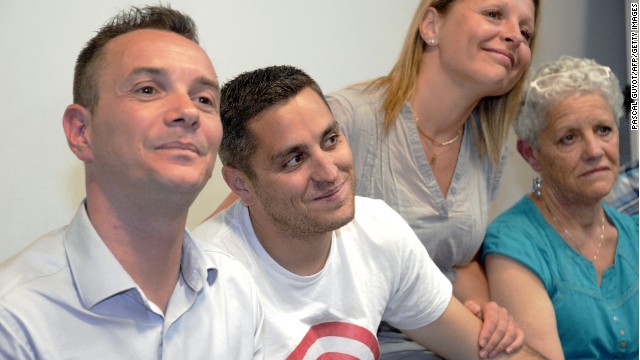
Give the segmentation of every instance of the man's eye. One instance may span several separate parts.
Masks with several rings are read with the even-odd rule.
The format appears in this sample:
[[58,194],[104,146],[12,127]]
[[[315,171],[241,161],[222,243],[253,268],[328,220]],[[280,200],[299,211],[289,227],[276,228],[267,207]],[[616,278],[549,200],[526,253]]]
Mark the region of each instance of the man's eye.
[[302,154],[297,154],[290,159],[284,164],[284,168],[293,168],[297,166],[303,161],[304,157],[304,155]]
[[324,146],[325,148],[333,146],[337,144],[338,142],[338,136],[337,134],[333,134],[325,139],[324,144]]
[[214,103],[212,99],[208,97],[202,96],[200,97],[198,97],[197,100],[200,103],[206,105],[213,105]]

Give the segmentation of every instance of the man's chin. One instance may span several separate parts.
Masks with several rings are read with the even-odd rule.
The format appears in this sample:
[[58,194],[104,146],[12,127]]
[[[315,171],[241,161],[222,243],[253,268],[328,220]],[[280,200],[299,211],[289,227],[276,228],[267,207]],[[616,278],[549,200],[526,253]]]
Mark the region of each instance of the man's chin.
[[331,223],[332,230],[338,229],[344,226],[353,220],[355,215],[355,209],[352,202],[351,204],[343,204],[345,205],[334,213],[335,217]]

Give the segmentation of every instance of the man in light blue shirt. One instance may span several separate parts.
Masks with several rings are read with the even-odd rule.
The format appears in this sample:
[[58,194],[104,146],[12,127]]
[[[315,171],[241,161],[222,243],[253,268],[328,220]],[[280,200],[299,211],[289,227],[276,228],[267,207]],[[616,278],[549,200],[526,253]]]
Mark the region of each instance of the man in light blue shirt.
[[263,318],[261,305],[250,275],[238,262],[210,246],[193,239],[185,228],[188,209],[211,175],[222,134],[219,112],[220,93],[215,71],[208,56],[197,43],[196,29],[191,18],[167,7],[155,6],[125,11],[113,18],[86,45],[78,57],[74,79],[74,104],[67,106],[63,116],[63,126],[70,149],[84,163],[87,195],[70,224],[43,236],[18,255],[0,264],[0,359],[262,359],[261,327]]
[[639,180],[639,164],[638,159],[634,161],[628,162],[620,166],[619,174],[610,193],[605,197],[605,201],[611,206],[615,208],[619,211],[631,215],[638,214],[639,206],[638,196]]

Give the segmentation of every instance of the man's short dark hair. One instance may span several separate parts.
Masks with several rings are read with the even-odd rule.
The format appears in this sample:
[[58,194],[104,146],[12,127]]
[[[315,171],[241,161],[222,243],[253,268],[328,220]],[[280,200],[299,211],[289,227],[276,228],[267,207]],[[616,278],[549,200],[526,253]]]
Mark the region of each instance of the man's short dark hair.
[[243,73],[224,85],[221,91],[221,118],[223,126],[223,135],[220,148],[218,153],[223,164],[232,166],[252,178],[256,175],[250,166],[250,161],[256,150],[258,144],[256,138],[248,129],[249,122],[259,114],[275,105],[282,103],[294,97],[305,88],[310,88],[321,97],[327,107],[328,105],[318,84],[305,72],[292,66],[283,65],[268,67]]
[[99,96],[97,82],[97,75],[100,63],[104,56],[103,49],[109,41],[121,35],[138,30],[147,29],[153,29],[174,32],[198,44],[197,28],[193,20],[188,16],[167,6],[148,6],[143,8],[133,7],[123,11],[109,20],[97,33],[93,38],[89,40],[81,51],[77,59],[74,73],[73,92],[73,102],[79,104],[92,111],[98,102]]

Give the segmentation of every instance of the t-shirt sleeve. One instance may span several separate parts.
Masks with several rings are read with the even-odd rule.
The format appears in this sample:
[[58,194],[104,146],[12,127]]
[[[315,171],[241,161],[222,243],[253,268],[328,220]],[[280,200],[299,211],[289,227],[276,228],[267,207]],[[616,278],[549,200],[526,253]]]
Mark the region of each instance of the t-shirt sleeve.
[[393,209],[389,208],[388,220],[390,227],[398,235],[394,241],[399,261],[398,278],[397,285],[389,301],[383,317],[384,321],[399,329],[406,330],[419,328],[429,324],[441,316],[450,302],[452,294],[452,284],[439,269],[429,256],[427,251],[408,224]]

